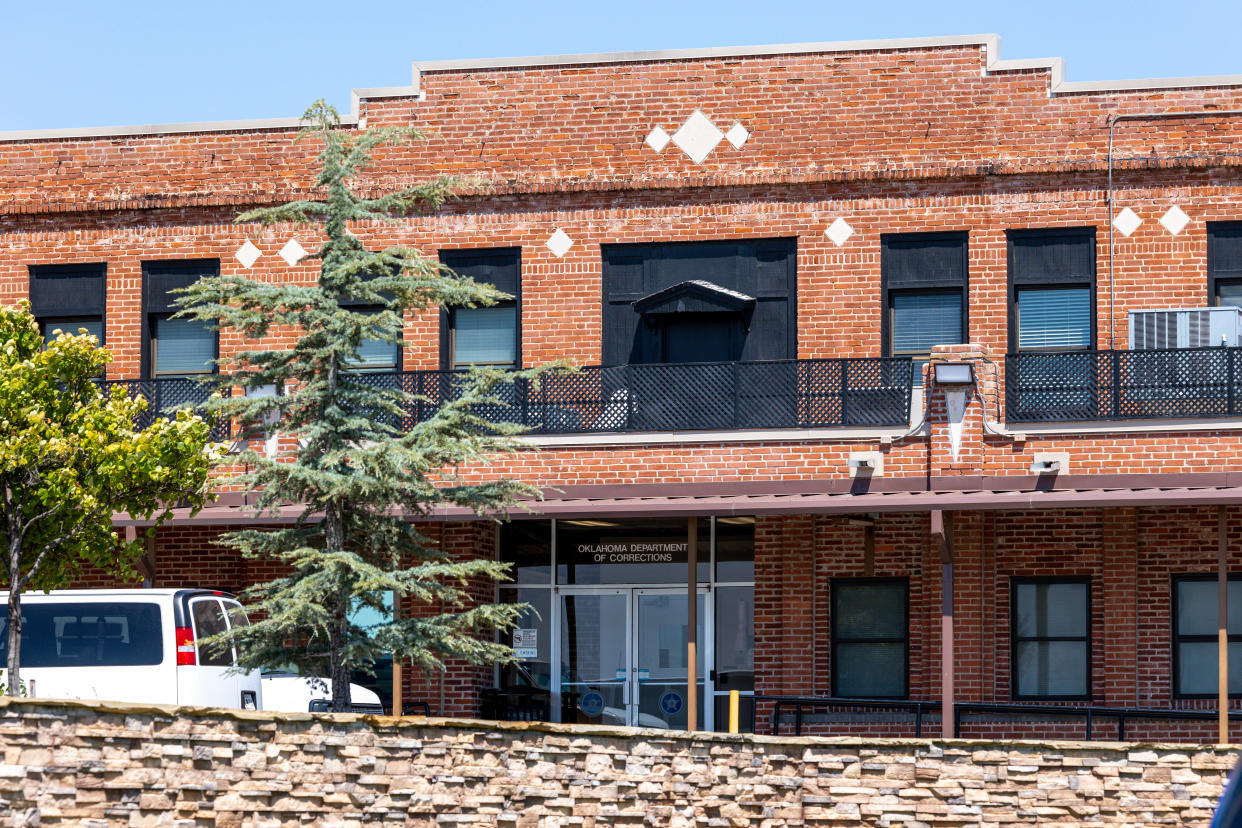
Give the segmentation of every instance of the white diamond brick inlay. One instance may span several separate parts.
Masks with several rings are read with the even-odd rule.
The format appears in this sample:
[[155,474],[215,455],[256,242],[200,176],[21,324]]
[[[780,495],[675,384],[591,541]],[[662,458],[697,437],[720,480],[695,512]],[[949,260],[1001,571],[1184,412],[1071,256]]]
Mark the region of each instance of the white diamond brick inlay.
[[645,143],[656,152],[659,153],[666,147],[670,140],[669,134],[661,127],[657,126],[650,131],[645,139]]
[[1126,206],[1115,218],[1112,225],[1124,236],[1129,237],[1139,226],[1143,220],[1130,208]]
[[558,228],[552,236],[547,240],[546,245],[551,252],[559,258],[564,256],[572,246],[574,242],[562,229]]
[[838,247],[842,246],[855,232],[851,226],[842,218],[838,217],[827,229],[825,232],[829,239]]
[[307,252],[296,239],[291,239],[280,249],[279,254],[286,262],[290,266],[294,266],[303,258],[307,255]]
[[1190,217],[1178,206],[1174,205],[1161,217],[1160,222],[1171,234],[1176,235],[1180,233],[1190,221]]
[[249,269],[261,255],[261,250],[248,239],[236,252],[235,256],[245,268]]
[[733,125],[725,134],[725,137],[734,148],[739,149],[744,145],[750,136],[749,131],[739,122]]
[[721,141],[725,135],[700,111],[696,110],[672,137],[672,141],[696,164],[700,164]]

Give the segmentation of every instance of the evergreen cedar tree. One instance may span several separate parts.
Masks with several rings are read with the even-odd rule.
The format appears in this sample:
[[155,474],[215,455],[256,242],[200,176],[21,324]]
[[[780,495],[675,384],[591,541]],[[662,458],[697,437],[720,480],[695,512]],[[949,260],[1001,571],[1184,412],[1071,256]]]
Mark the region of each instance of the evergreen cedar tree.
[[[322,246],[306,258],[320,264],[314,284],[271,283],[229,275],[201,279],[178,299],[183,315],[234,329],[248,341],[262,340],[274,328],[297,337],[289,348],[243,350],[221,365],[220,382],[248,392],[212,401],[213,412],[244,424],[242,438],[258,437],[266,427],[298,436],[297,451],[271,458],[241,439],[239,461],[249,470],[237,479],[254,497],[256,515],[295,503],[296,521],[282,528],[244,528],[225,533],[219,541],[248,557],[279,563],[285,575],[249,588],[242,597],[253,621],[232,631],[243,669],[293,667],[303,674],[330,678],[333,711],[350,710],[350,671],[373,672],[376,660],[389,655],[428,670],[442,669],[445,657],[478,664],[511,661],[512,649],[493,641],[492,630],[512,628],[524,606],[471,603],[467,587],[473,579],[505,579],[508,566],[489,560],[454,561],[417,529],[412,519],[445,504],[467,507],[479,514],[499,515],[536,492],[528,485],[504,479],[468,486],[454,477],[456,467],[517,448],[518,425],[489,422],[481,413],[502,403],[499,391],[516,377],[537,380],[538,370],[517,373],[478,369],[454,378],[448,398],[429,419],[404,429],[401,415],[420,400],[386,376],[354,371],[364,340],[399,343],[405,314],[435,307],[491,305],[507,295],[461,276],[405,247],[369,252],[347,228],[350,223],[395,222],[408,215],[435,210],[469,181],[447,178],[366,199],[353,190],[377,146],[421,139],[417,130],[385,127],[359,133],[341,128],[337,111],[320,100],[304,113],[298,139],[319,142],[319,171],[314,191],[323,197],[246,211],[236,222],[309,227],[322,234]],[[389,593],[402,605],[411,602],[434,610],[365,627],[352,619],[365,608],[386,616]]]
[[135,427],[147,401],[130,397],[121,385],[105,394],[98,379],[110,357],[92,335],[61,333],[47,344],[26,304],[0,309],[0,488],[3,498],[0,527],[7,555],[2,576],[8,592],[6,673],[3,692],[20,694],[21,591],[61,589],[72,582],[84,561],[122,577],[135,578],[132,564],[144,551],[142,540],[122,541],[112,527],[113,513],[122,512],[160,524],[171,515],[171,503],[196,509],[204,503],[208,473],[223,448],[209,443],[210,425],[184,409],[171,418],[156,418],[145,430]]

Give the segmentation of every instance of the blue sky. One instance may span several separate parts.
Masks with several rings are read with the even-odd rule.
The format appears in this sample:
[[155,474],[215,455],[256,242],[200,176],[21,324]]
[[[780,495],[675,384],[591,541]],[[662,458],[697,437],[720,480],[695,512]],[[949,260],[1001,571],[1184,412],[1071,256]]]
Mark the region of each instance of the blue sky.
[[295,116],[319,96],[347,111],[350,88],[409,84],[411,61],[422,60],[984,33],[1000,34],[1003,58],[1064,57],[1069,81],[1242,73],[1242,51],[1236,46],[1242,15],[1242,0],[1164,2],[1040,2],[800,2],[796,0],[720,0],[698,3],[681,0],[567,1],[343,2],[267,0],[124,0],[79,2],[0,0],[0,19],[7,34],[0,55],[0,130]]

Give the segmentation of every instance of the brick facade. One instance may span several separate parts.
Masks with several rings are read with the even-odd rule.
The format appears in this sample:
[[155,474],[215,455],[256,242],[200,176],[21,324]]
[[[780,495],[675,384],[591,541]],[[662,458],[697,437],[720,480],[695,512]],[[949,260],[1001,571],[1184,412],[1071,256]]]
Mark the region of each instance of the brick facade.
[[[367,126],[414,125],[427,131],[425,142],[382,150],[366,186],[376,191],[445,173],[486,180],[433,215],[351,228],[369,248],[403,244],[424,251],[511,247],[521,248],[521,363],[531,366],[559,358],[590,366],[601,361],[602,244],[789,238],[797,243],[797,356],[802,359],[882,355],[881,236],[948,230],[968,232],[968,346],[948,353],[972,361],[979,384],[968,400],[961,443],[954,452],[942,393],[930,395],[927,434],[880,429],[794,435],[733,433],[560,440],[462,472],[467,480],[508,473],[541,486],[807,483],[849,480],[851,452],[880,451],[884,480],[929,481],[960,477],[1004,478],[1034,488],[1030,467],[1038,454],[1065,452],[1072,475],[1242,472],[1242,421],[1149,423],[1103,428],[984,427],[1004,420],[1004,355],[1011,349],[1007,230],[1093,227],[1095,235],[1095,347],[1125,347],[1130,309],[1207,305],[1207,223],[1242,220],[1237,147],[1242,127],[1242,84],[1234,79],[1117,88],[1063,89],[1055,66],[999,64],[994,39],[831,48],[801,52],[540,63],[524,66],[424,67],[416,88],[361,95],[355,118]],[[287,128],[238,126],[152,134],[0,136],[0,301],[11,303],[28,295],[30,265],[107,263],[107,347],[114,353],[109,378],[138,377],[141,363],[142,262],[171,259],[219,259],[221,272],[274,280],[312,280],[312,264],[289,267],[275,253],[292,236],[313,247],[306,229],[232,224],[240,210],[305,195],[314,152]],[[955,520],[957,691],[966,701],[1010,701],[1009,584],[1012,576],[1071,574],[1091,578],[1091,700],[1105,705],[1174,706],[1170,681],[1170,576],[1212,570],[1215,552],[1213,508],[1156,506],[958,513]],[[830,580],[864,573],[864,529],[837,516],[793,514],[761,517],[756,526],[756,671],[759,692],[825,696],[830,687]],[[924,508],[877,519],[872,573],[910,578],[910,696],[935,699],[940,683],[940,566]],[[156,581],[241,588],[263,576],[254,563],[234,560],[210,543],[218,529],[185,524],[163,528],[156,541]],[[450,665],[444,676],[406,676],[406,693],[454,716],[471,714],[491,672]],[[750,134],[741,148],[723,140],[698,165],[672,144],[657,153],[643,141],[653,126],[673,132],[697,109],[723,130],[741,122]],[[1156,111],[1220,115],[1117,122],[1113,151],[1115,212],[1129,206],[1144,220],[1135,233],[1110,239],[1107,158],[1110,119]],[[439,313],[432,311],[407,319],[403,369],[440,367]],[[430,528],[454,554],[497,554],[490,524],[442,523]],[[1174,204],[1190,215],[1186,229],[1173,235],[1157,219]],[[1241,568],[1240,516],[1230,510],[1230,558]],[[544,243],[559,227],[574,241],[565,256],[555,256]],[[249,270],[233,254],[247,238],[263,253]],[[854,232],[840,247],[824,231],[840,217]],[[226,331],[219,346],[224,357],[242,344]]]

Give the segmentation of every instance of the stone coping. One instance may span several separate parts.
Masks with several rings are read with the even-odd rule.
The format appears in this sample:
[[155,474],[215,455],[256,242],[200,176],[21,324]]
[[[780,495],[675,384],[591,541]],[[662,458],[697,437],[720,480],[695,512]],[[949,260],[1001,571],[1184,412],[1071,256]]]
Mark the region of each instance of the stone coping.
[[945,749],[1004,748],[1059,750],[1079,752],[1144,750],[1211,753],[1242,756],[1239,745],[1194,743],[1067,740],[939,738],[906,738],[839,736],[783,736],[677,731],[652,728],[539,722],[512,722],[475,719],[416,716],[383,716],[371,714],[256,711],[238,709],[88,700],[73,700],[0,696],[0,717],[9,712],[21,715],[49,708],[70,714],[90,712],[95,714],[146,715],[201,719],[221,718],[248,722],[277,724],[282,723],[367,724],[379,730],[419,727],[515,733],[542,733],[565,737],[600,737],[625,740],[662,741],[678,743],[743,744],[801,747],[820,746]]

